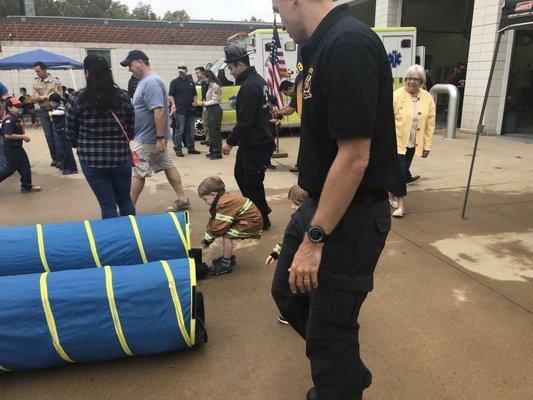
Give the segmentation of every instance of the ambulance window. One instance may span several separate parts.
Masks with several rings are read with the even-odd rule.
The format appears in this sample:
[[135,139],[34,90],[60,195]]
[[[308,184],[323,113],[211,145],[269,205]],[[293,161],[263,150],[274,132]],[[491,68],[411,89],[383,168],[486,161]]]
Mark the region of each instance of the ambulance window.
[[405,39],[401,41],[401,48],[411,48],[411,39]]

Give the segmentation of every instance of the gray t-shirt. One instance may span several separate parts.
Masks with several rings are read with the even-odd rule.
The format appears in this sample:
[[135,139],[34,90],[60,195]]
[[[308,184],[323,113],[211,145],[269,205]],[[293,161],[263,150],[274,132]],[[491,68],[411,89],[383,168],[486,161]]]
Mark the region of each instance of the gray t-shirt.
[[[134,140],[143,143],[155,144],[157,140],[157,133],[164,133],[166,140],[170,138],[169,104],[167,92],[164,83],[157,74],[148,74],[142,78],[139,82],[133,98],[133,103],[135,110],[135,117]],[[164,122],[165,132],[156,132],[156,128],[153,109],[163,107],[165,113]]]

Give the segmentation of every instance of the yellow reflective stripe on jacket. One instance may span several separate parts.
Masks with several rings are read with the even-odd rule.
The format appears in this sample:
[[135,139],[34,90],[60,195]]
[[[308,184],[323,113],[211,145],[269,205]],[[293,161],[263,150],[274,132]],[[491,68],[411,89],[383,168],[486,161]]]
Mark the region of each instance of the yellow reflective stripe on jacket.
[[135,217],[130,215],[131,216],[129,216],[134,233],[142,260],[145,265],[148,261],[145,252],[144,248],[140,234],[137,223],[135,219]]
[[179,221],[178,217],[172,212],[167,213],[170,215],[173,221],[181,241],[185,249],[186,250],[190,250],[190,245],[184,233]]
[[209,241],[213,241],[215,238],[212,236],[206,231],[204,231],[204,235],[203,236],[204,240]]
[[95,241],[89,220],[85,220],[84,223],[87,235],[89,242],[92,255],[95,262],[95,265],[100,268],[101,266],[101,262],[100,262],[97,250]]
[[123,351],[129,356],[134,356],[128,345],[125,338],[122,328],[116,305],[114,294],[112,276],[112,272],[110,266],[105,266],[104,269],[105,273],[106,289],[110,311],[112,316],[113,321],[116,333]]
[[46,272],[50,272],[50,270],[46,257],[44,244],[44,240],[42,226],[41,224],[37,224],[36,227],[37,231],[37,235],[39,252],[41,260],[43,267]]
[[273,250],[273,252],[279,255],[281,251],[281,247],[278,243]]
[[191,348],[191,340],[188,333],[186,329],[183,313],[175,281],[170,267],[167,261],[160,261],[168,280],[170,292],[175,309],[179,328],[183,338],[187,345]]
[[48,327],[51,335],[53,345],[59,355],[63,360],[67,362],[74,363],[74,361],[70,358],[62,347],[60,343],[56,325],[52,310],[50,304],[48,296],[47,280],[48,272],[46,272],[41,274],[40,281],[40,291],[43,308],[47,322]]
[[249,238],[259,236],[262,234],[262,230],[252,233],[246,233],[240,232],[236,230],[232,229],[231,228],[228,232],[229,235],[238,238]]
[[251,200],[247,199],[244,205],[237,211],[237,215],[239,216],[243,214],[250,209],[250,208],[253,204]]
[[191,289],[191,304],[190,313],[191,317],[190,328],[190,332],[191,346],[195,346],[196,332],[196,318],[194,318],[196,313],[193,309],[196,303],[194,298],[195,292],[195,288],[197,283],[196,280],[196,266],[194,258],[189,258],[190,275]]
[[185,232],[186,238],[188,245],[188,250],[191,250],[190,232],[190,216],[189,211],[185,211],[184,214],[186,223],[185,224]]
[[234,218],[230,216],[225,215],[217,213],[215,216],[215,219],[220,221],[232,223],[234,220]]
[[0,372],[10,372],[9,369],[6,368],[1,365],[0,366]]

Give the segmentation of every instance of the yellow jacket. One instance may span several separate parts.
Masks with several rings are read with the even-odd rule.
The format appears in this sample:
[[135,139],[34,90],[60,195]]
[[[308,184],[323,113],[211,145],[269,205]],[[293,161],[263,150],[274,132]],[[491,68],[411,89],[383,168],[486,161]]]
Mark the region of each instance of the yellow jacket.
[[[413,122],[413,105],[410,93],[403,87],[396,90],[393,95],[393,99],[395,119],[397,143],[397,150],[398,154],[405,155],[408,142],[409,142],[410,133]],[[425,89],[420,89],[418,106],[420,115],[419,114],[418,130],[416,136],[415,155],[421,157],[423,150],[430,150],[435,127],[436,108],[432,96]]]

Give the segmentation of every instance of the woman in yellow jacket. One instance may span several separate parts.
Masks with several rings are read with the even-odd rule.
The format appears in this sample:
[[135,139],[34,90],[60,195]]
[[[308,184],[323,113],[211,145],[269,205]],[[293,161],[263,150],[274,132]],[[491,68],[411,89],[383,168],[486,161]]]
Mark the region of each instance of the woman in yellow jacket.
[[420,87],[427,81],[424,69],[418,65],[413,65],[407,71],[405,78],[406,85],[396,90],[393,96],[397,141],[398,163],[398,178],[390,196],[391,206],[396,209],[393,213],[394,217],[402,218],[405,213],[405,204],[404,199],[407,194],[406,185],[419,179],[419,177],[411,177],[409,169],[414,156],[428,157],[435,127],[435,104],[431,95]]

